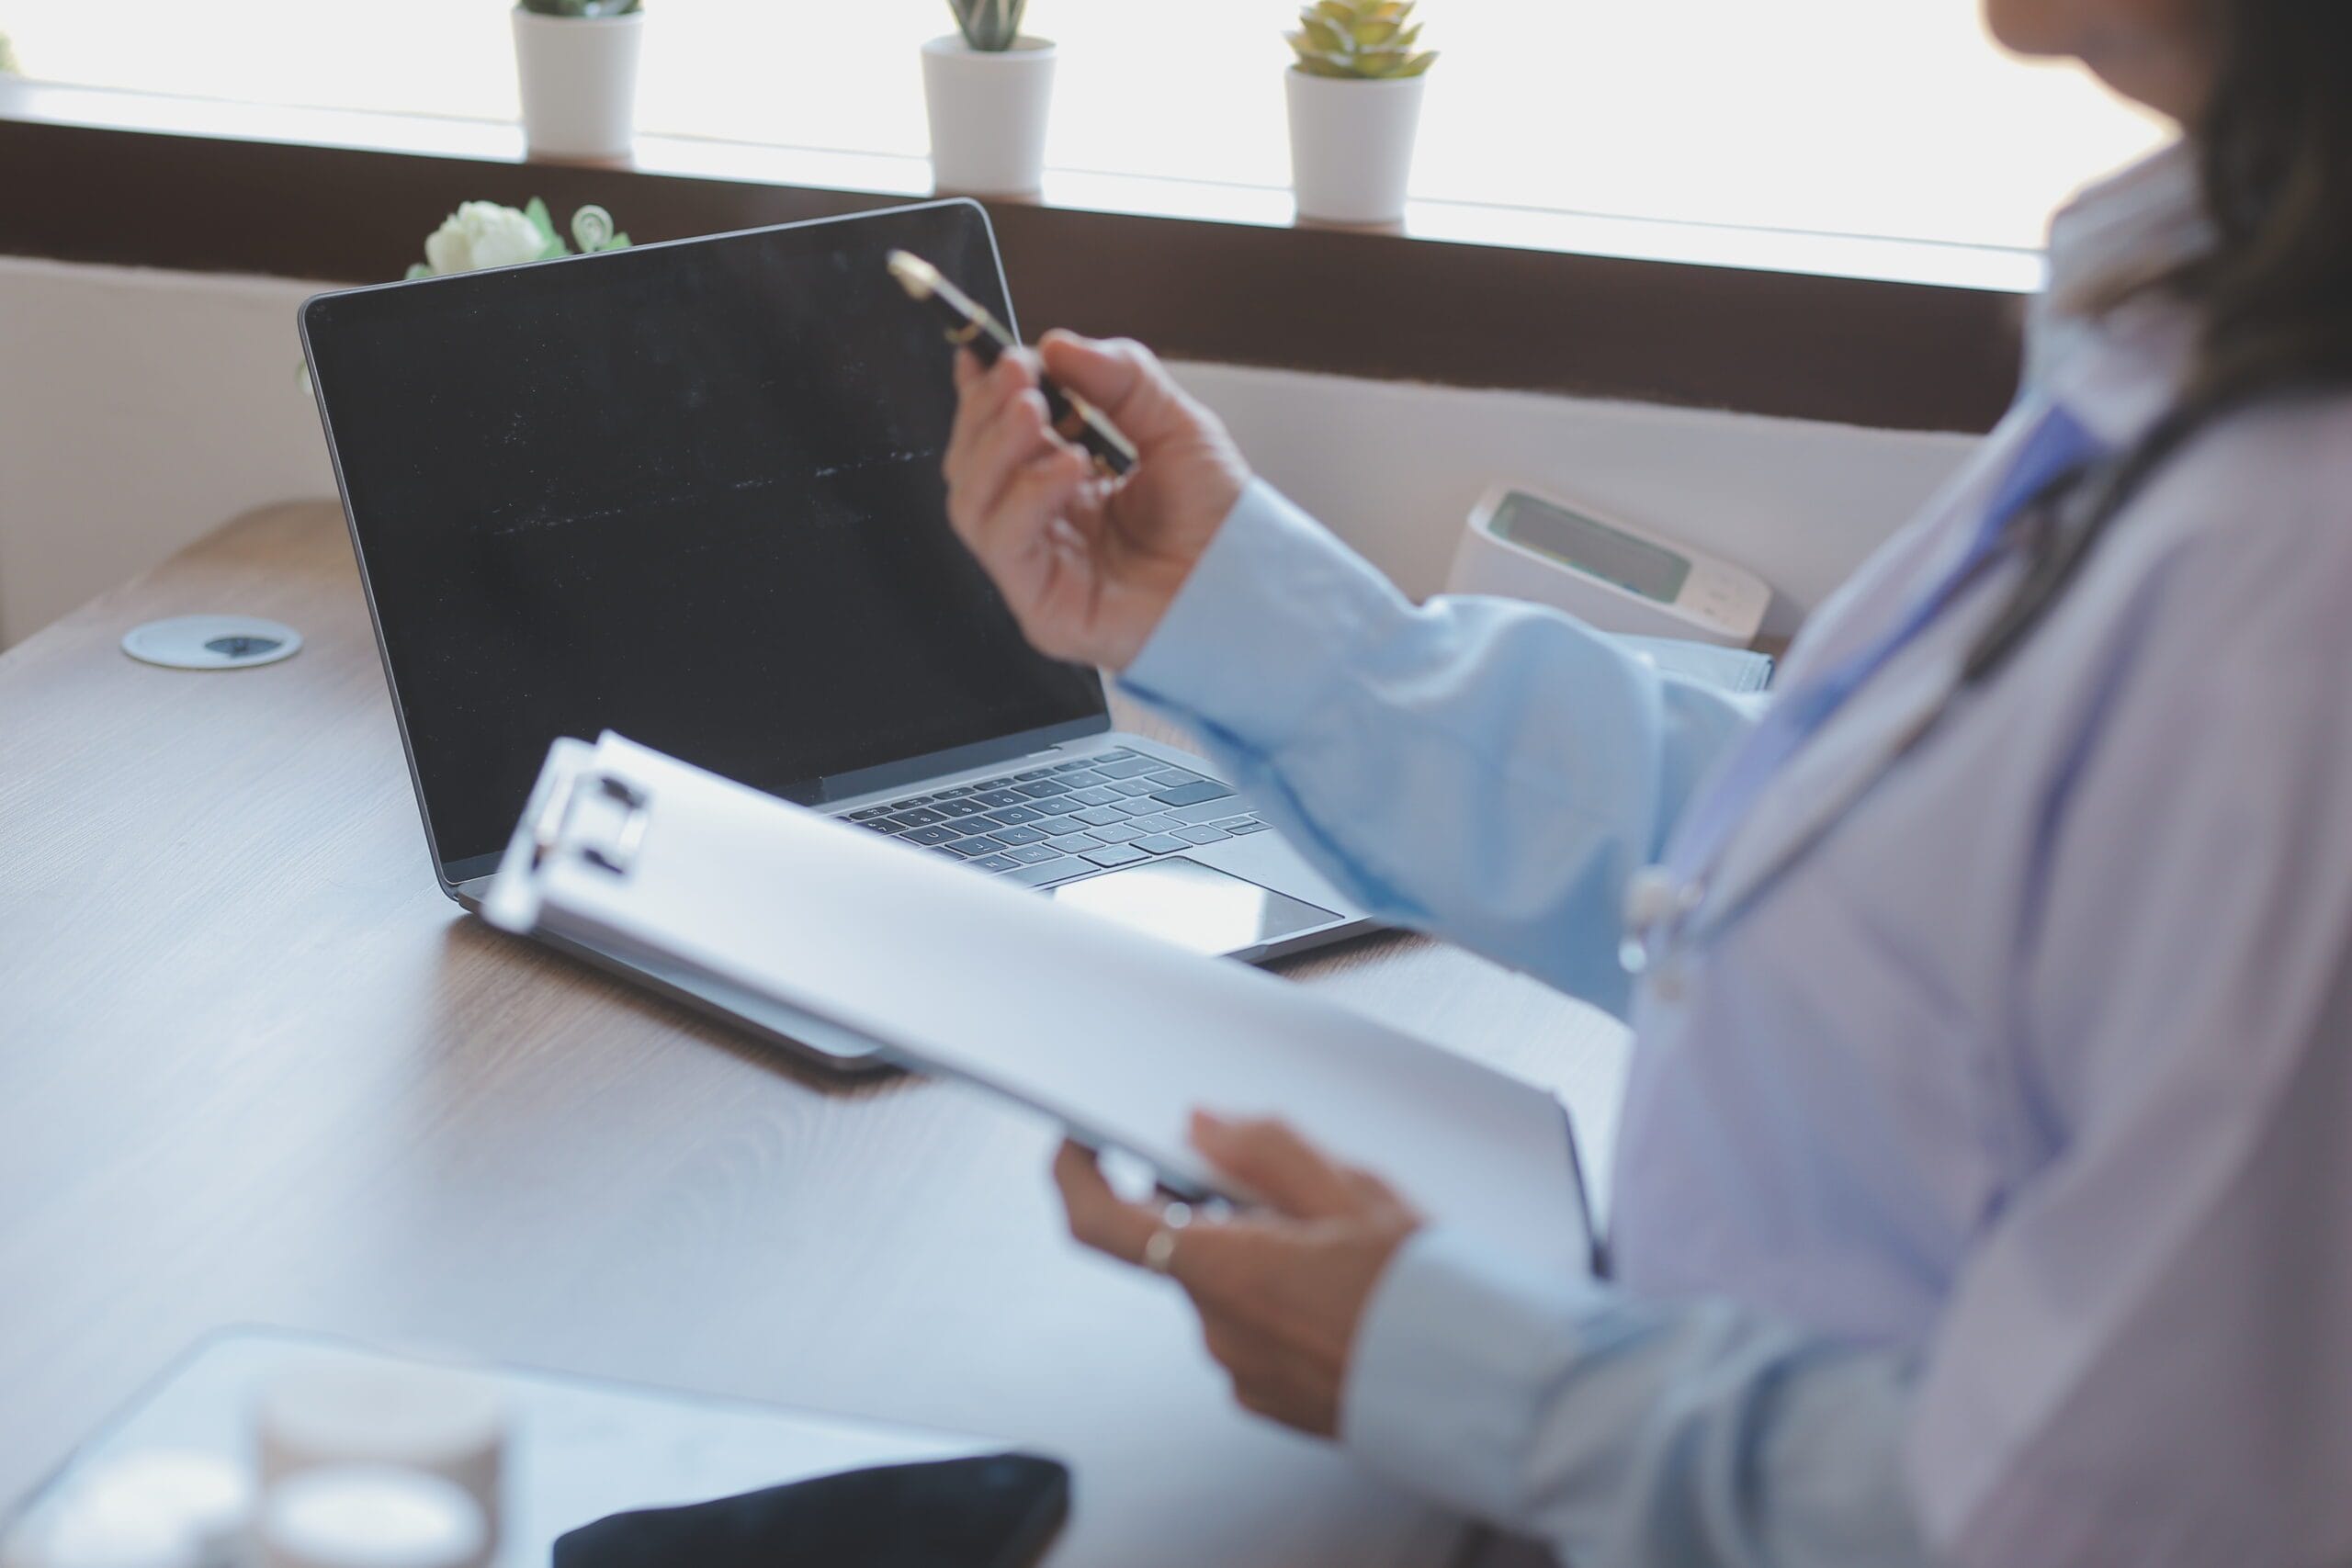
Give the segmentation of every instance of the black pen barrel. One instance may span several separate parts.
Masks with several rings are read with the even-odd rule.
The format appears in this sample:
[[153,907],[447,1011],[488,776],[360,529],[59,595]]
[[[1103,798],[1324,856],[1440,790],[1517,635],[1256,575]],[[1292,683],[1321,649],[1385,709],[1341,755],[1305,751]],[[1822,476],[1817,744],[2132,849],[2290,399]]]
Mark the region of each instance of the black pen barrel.
[[[902,258],[904,265],[916,269],[918,281],[910,287],[929,288],[923,296],[950,343],[970,351],[983,367],[995,366],[1006,350],[1017,347],[1017,342],[993,314],[939,277],[934,269],[911,258]],[[1104,472],[1115,477],[1128,472],[1138,457],[1133,446],[1107,417],[1085,400],[1069,393],[1041,373],[1039,381],[1051,425],[1058,434],[1087,451]]]

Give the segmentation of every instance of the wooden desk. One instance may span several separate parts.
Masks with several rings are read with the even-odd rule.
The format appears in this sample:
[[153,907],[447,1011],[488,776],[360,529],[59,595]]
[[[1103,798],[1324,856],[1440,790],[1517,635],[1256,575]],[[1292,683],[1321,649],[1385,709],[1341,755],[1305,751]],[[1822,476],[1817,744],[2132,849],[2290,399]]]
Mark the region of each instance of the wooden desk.
[[[1460,1550],[1459,1527],[1352,1470],[1344,1456],[1238,1414],[1173,1292],[1078,1252],[1059,1229],[1045,1174],[1053,1129],[970,1089],[907,1078],[846,1088],[465,916],[435,889],[339,513],[307,502],[253,513],[0,657],[0,1497],[17,1496],[167,1358],[218,1324],[267,1322],[1006,1437],[1067,1457],[1076,1467],[1076,1510],[1057,1564],[1429,1564]],[[1613,1026],[1527,981],[1429,941],[1383,937],[1293,966],[1306,984],[1561,1084],[1589,1134],[1604,1127],[1621,1062]],[[232,609],[285,619],[307,636],[298,658],[254,671],[196,674],[139,665],[116,648],[124,629],[155,616]]]

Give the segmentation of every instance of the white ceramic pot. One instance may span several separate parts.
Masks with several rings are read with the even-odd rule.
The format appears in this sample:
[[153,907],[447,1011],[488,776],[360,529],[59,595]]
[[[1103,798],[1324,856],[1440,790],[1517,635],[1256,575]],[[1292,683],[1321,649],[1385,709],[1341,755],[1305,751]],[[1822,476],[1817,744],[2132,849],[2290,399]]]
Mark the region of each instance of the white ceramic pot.
[[985,195],[1028,195],[1040,189],[1057,48],[1050,40],[1023,37],[1002,52],[973,51],[959,34],[926,42],[922,50],[925,91],[935,185],[939,191]]
[[1403,216],[1425,76],[1384,80],[1360,80],[1315,76],[1293,68],[1286,74],[1294,186],[1299,217],[1310,220],[1361,225],[1394,224]]
[[633,149],[638,72],[643,12],[594,19],[542,16],[517,8],[512,14],[526,146],[534,156],[605,160],[628,157]]

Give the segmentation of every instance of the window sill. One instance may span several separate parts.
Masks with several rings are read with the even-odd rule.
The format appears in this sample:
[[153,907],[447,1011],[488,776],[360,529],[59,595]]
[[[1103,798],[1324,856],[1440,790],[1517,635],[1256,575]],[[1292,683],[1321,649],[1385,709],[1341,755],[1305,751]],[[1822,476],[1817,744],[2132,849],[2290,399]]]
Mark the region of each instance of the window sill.
[[[2036,253],[1431,202],[1415,203],[1399,228],[1355,231],[1295,223],[1287,190],[1056,170],[1036,199],[989,200],[1017,301],[1029,321],[1136,335],[1182,357],[1689,404],[1900,428],[1984,429],[2006,405],[2016,377],[2018,298],[2040,285]],[[427,233],[460,198],[603,203],[639,240],[666,239],[850,211],[933,194],[926,160],[648,136],[626,165],[530,163],[514,124],[167,97],[0,78],[0,164],[19,193],[0,213],[0,251],[86,260],[363,281],[400,276]]]

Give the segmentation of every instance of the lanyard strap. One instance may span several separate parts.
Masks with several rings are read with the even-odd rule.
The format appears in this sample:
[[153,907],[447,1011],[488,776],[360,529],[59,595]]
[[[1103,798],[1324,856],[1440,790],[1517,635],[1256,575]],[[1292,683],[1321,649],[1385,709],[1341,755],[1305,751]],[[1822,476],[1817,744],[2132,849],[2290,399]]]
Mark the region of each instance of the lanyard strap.
[[1674,841],[1668,863],[1672,883],[1684,889],[1696,888],[1775,775],[1860,687],[1929,626],[1978,575],[2017,546],[2020,531],[2011,526],[2052,491],[2109,454],[2109,446],[2063,406],[2052,404],[2034,423],[1960,558],[1912,603],[1886,631],[1774,702],[1688,812]]

